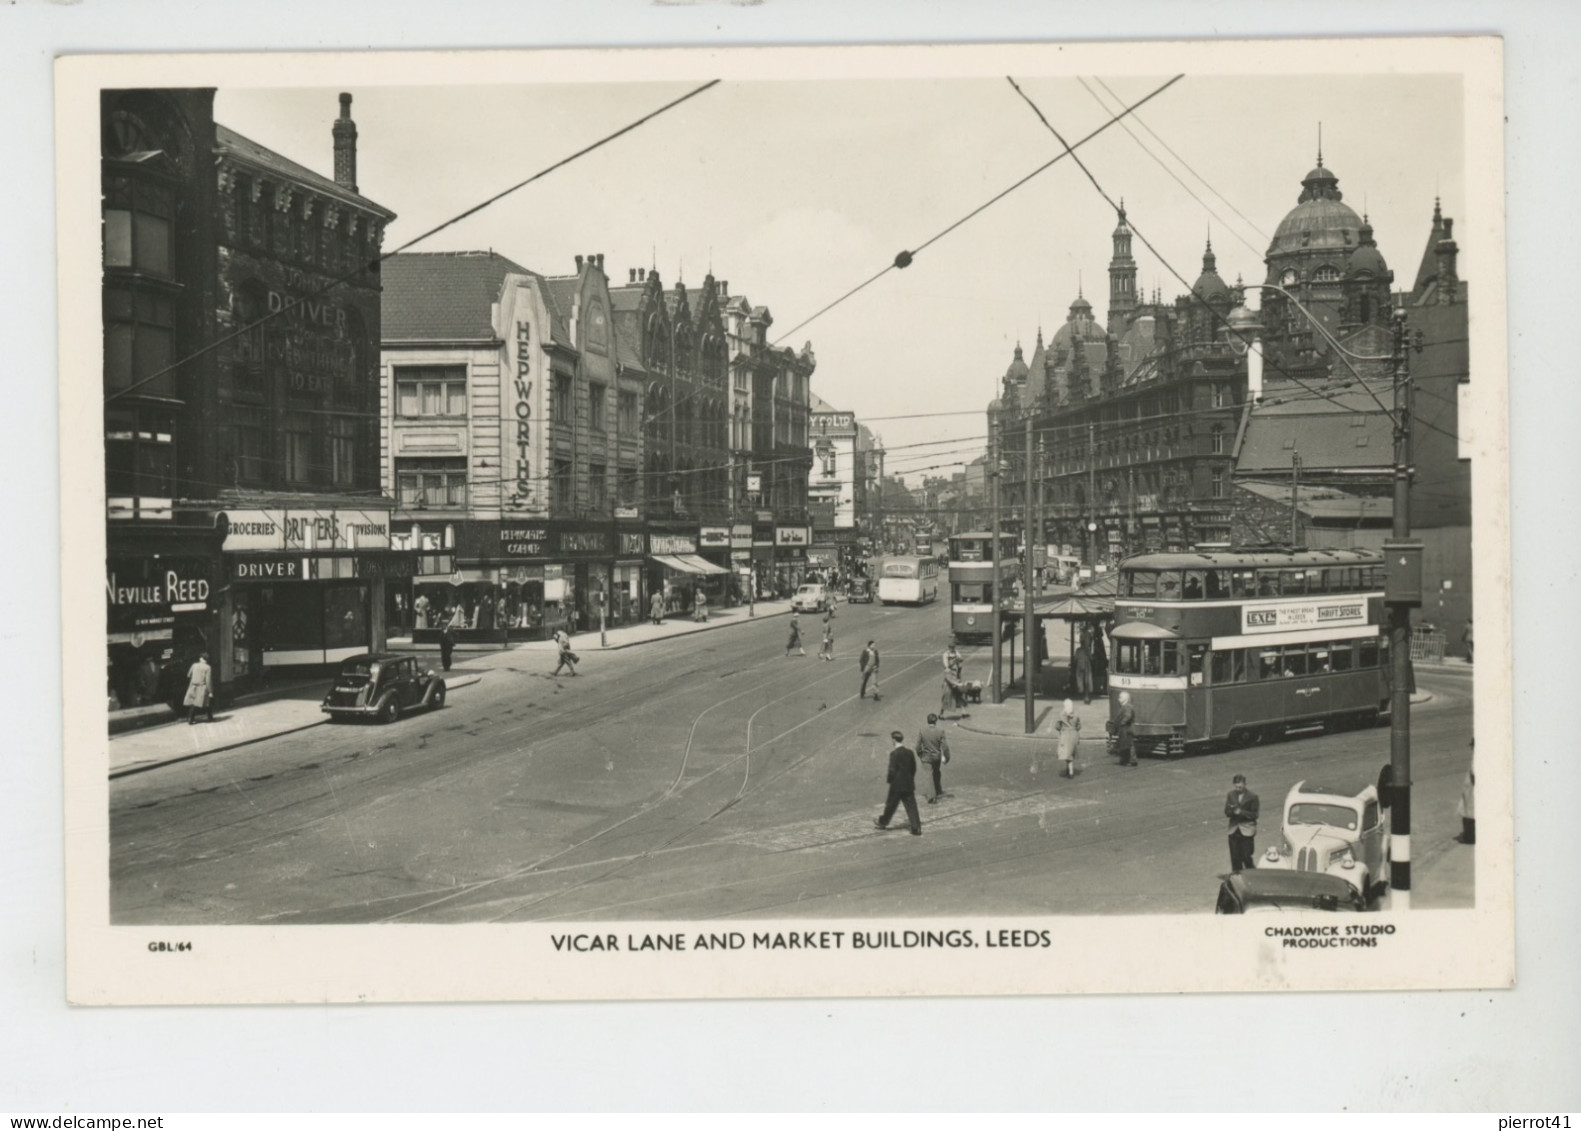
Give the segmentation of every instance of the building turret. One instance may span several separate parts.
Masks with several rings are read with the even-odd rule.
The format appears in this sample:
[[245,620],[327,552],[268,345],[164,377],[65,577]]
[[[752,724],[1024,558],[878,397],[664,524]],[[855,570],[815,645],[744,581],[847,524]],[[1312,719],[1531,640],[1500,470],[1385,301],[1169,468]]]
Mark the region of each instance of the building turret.
[[1137,307],[1136,264],[1131,252],[1132,231],[1128,224],[1123,198],[1118,211],[1118,223],[1112,235],[1113,251],[1109,267],[1110,293],[1107,325],[1110,333],[1118,334]]

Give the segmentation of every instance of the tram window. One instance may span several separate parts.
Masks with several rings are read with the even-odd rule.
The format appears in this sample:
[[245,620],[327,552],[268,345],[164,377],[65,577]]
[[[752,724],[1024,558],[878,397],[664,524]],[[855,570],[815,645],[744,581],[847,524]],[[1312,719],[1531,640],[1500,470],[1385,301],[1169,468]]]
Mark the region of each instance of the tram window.
[[1360,641],[1357,667],[1363,668],[1377,668],[1379,661],[1379,642],[1377,638],[1367,638]]
[[1142,644],[1142,674],[1151,675],[1161,674],[1161,650],[1159,641],[1149,641]]
[[989,583],[981,582],[958,582],[955,586],[955,602],[960,603],[983,603],[988,601],[987,587]]
[[1140,674],[1140,647],[1139,643],[1122,641],[1117,644],[1115,651],[1115,672],[1123,674]]
[[1309,674],[1328,674],[1331,670],[1330,650],[1326,647],[1313,647],[1309,653],[1308,668]]
[[1331,651],[1332,670],[1338,672],[1351,670],[1353,666],[1353,646],[1348,642],[1333,645]]
[[1155,597],[1157,593],[1157,574],[1152,571],[1136,571],[1129,574],[1129,584],[1128,595],[1140,597]]
[[1177,600],[1181,597],[1181,574],[1177,571],[1163,571],[1158,574],[1157,595],[1160,599]]
[[1342,570],[1334,571],[1341,575],[1342,579],[1339,586],[1335,591],[1340,592],[1356,592],[1362,589],[1360,571],[1354,567],[1347,567]]
[[1260,680],[1268,680],[1278,678],[1281,671],[1281,657],[1279,649],[1266,649],[1259,652],[1258,676]]
[[1211,656],[1210,667],[1212,684],[1216,686],[1224,685],[1233,682],[1232,651],[1214,651]]
[[1321,594],[1328,592],[1327,581],[1327,571],[1322,569],[1312,569],[1307,571],[1308,592],[1312,594]]
[[1384,580],[1386,575],[1380,566],[1370,566],[1362,568],[1362,580],[1363,588],[1368,591],[1385,588]]
[[1248,650],[1238,649],[1232,652],[1232,682],[1241,683],[1247,681],[1247,662]]
[[1280,576],[1278,570],[1256,570],[1256,597],[1271,597],[1280,595]]
[[1230,597],[1231,592],[1229,571],[1221,570],[1211,570],[1206,572],[1206,595],[1208,599],[1222,599]]
[[1296,677],[1308,675],[1309,670],[1309,657],[1305,647],[1296,645],[1284,649],[1282,674],[1287,677]]
[[1204,682],[1207,646],[1199,643],[1187,645],[1187,672],[1189,685],[1195,687],[1202,686]]
[[1255,572],[1251,570],[1235,570],[1231,572],[1232,582],[1232,593],[1234,597],[1239,598],[1256,596]]
[[1202,599],[1204,595],[1204,571],[1198,570],[1187,570],[1184,575],[1183,595],[1185,599],[1192,600]]
[[1283,595],[1305,595],[1307,591],[1306,571],[1289,571],[1282,574],[1283,590]]
[[1162,643],[1162,659],[1161,674],[1173,676],[1183,674],[1180,667],[1180,654],[1179,645],[1171,640]]

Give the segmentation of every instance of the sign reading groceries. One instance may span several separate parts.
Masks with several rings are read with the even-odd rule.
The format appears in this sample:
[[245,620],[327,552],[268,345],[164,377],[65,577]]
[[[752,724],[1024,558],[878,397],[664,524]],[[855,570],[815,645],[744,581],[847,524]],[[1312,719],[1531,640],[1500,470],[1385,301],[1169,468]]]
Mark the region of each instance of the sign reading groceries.
[[1303,601],[1246,605],[1242,607],[1242,633],[1249,634],[1298,629],[1362,625],[1367,624],[1367,603],[1364,597],[1329,600],[1316,599]]
[[390,512],[358,509],[289,508],[285,509],[232,510],[225,512],[226,528],[223,551],[302,551],[390,549]]

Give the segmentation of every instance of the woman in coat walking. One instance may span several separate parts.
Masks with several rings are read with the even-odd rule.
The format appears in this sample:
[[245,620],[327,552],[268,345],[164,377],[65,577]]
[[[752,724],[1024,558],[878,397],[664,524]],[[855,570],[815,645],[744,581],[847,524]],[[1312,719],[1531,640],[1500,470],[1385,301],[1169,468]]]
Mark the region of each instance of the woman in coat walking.
[[1063,703],[1062,713],[1056,722],[1057,754],[1062,763],[1062,775],[1073,779],[1076,771],[1075,758],[1080,738],[1081,722],[1076,714],[1073,701],[1067,698]]
[[205,652],[190,666],[188,674],[188,685],[183,702],[188,709],[188,724],[194,725],[200,711],[205,711],[207,721],[213,722],[213,695],[212,672],[208,656]]

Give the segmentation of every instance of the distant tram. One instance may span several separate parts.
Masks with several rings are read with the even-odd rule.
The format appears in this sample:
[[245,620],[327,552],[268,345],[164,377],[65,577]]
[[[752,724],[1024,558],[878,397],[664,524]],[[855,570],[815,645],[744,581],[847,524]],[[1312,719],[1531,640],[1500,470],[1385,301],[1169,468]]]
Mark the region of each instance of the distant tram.
[[[997,599],[1005,608],[1009,584],[1019,576],[1015,535],[1001,534],[997,551],[992,533],[976,532],[954,535],[949,540],[948,584],[950,589],[952,638],[957,642],[993,642],[993,602]],[[1000,566],[1000,594],[995,594],[994,575],[996,558]]]
[[1280,738],[1288,731],[1320,725],[1328,729],[1375,724],[1390,710],[1389,652],[1383,605],[1385,567],[1382,554],[1364,550],[1291,550],[1145,554],[1121,563],[1109,687],[1111,719],[1118,711],[1118,694],[1129,690],[1136,717],[1135,733],[1138,752],[1172,755],[1217,743],[1244,745]]
[[877,594],[882,604],[924,604],[933,602],[938,596],[938,562],[932,557],[910,556],[894,556],[884,559],[881,565]]

